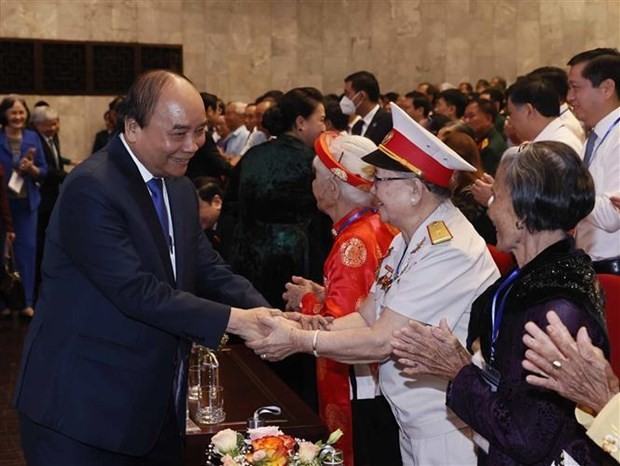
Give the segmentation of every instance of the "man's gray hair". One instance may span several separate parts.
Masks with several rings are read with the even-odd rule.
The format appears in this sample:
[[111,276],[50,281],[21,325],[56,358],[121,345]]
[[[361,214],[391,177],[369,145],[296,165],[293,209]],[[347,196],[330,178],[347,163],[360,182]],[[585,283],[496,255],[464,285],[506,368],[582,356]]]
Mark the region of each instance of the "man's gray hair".
[[41,123],[57,119],[59,118],[58,112],[50,107],[46,106],[40,106],[34,108],[32,112],[31,119],[32,123]]
[[232,106],[237,114],[242,115],[243,115],[248,104],[238,101],[234,101],[229,103],[228,105]]

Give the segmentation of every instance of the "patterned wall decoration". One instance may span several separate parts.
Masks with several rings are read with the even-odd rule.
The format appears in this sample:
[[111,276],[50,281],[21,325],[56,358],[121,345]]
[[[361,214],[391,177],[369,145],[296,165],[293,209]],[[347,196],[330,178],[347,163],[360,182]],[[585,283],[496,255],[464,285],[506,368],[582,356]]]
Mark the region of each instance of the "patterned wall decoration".
[[41,44],[41,55],[42,68],[41,72],[42,84],[42,93],[49,94],[67,94],[84,93],[87,88],[86,81],[87,77],[86,66],[86,47],[82,44],[66,43],[45,43]]
[[160,47],[142,46],[140,50],[141,52],[141,70],[145,71],[153,69],[159,69],[164,68],[179,72],[183,71],[182,49],[177,47]]
[[35,75],[34,70],[34,44],[30,41],[17,41],[3,41],[0,45],[0,77],[0,93],[6,93],[10,92],[19,93],[25,93],[34,88],[34,79]]
[[0,67],[3,71],[0,75],[0,94],[16,92],[25,94],[64,95],[105,95],[125,93],[137,75],[146,70],[157,68],[170,69],[179,72],[183,71],[183,48],[179,45],[159,45],[104,43],[65,41],[0,39]]
[[136,63],[135,48],[131,46],[115,45],[95,45],[93,48],[93,87],[100,92],[110,94],[119,93],[118,89],[127,89],[131,84],[135,76]]

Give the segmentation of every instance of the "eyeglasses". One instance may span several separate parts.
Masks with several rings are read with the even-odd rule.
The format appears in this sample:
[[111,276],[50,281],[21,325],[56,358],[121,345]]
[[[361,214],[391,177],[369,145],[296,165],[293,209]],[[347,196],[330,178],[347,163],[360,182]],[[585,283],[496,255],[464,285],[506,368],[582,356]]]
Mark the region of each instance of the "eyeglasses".
[[376,182],[387,181],[400,180],[413,179],[416,178],[411,176],[401,177],[386,177],[382,178],[375,175],[374,180]]

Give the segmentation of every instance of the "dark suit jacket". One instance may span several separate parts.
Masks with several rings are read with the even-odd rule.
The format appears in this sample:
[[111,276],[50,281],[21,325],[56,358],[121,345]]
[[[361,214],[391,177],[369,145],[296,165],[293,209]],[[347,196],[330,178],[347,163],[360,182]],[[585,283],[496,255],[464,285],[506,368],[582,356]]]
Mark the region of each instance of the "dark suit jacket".
[[379,145],[393,126],[391,114],[382,108],[379,108],[364,135],[364,136],[372,140],[375,144]]
[[82,163],[68,176],[51,218],[47,236],[42,270],[43,280],[36,313],[25,341],[15,396],[15,407],[30,419],[86,444],[129,455],[144,455],[152,448],[161,429],[172,394],[173,380],[180,360],[187,361],[190,340],[216,348],[229,320],[230,306],[251,307],[268,304],[245,278],[234,275],[206,239],[198,220],[198,200],[191,182],[185,177],[166,180],[174,229],[177,273],[175,281],[166,242],[147,188],[137,168],[119,137],[115,136],[105,148]]
[[220,154],[214,141],[211,134],[207,133],[204,144],[198,150],[189,162],[186,174],[187,178],[194,179],[203,176],[208,176],[220,179],[224,179],[228,177],[232,171],[232,167],[225,157]]
[[96,133],[93,145],[92,152],[90,153],[94,153],[104,148],[109,141],[113,137],[113,133],[110,133],[106,128]]
[[48,168],[48,172],[46,178],[41,184],[40,192],[41,194],[41,203],[38,210],[43,213],[51,213],[59,193],[60,186],[67,174],[64,169],[64,162],[61,154],[59,141],[56,134],[54,140],[58,155],[58,161],[56,161],[52,150],[48,144],[44,136],[37,132],[39,137]]

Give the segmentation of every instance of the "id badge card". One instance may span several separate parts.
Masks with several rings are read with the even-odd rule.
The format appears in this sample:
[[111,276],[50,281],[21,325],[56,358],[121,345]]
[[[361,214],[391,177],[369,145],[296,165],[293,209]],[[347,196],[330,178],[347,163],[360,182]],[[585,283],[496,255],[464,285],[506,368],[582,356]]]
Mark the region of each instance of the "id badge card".
[[501,379],[501,375],[499,371],[491,366],[483,362],[481,369],[481,374],[483,379],[490,387],[492,392],[497,392],[498,387]]

